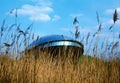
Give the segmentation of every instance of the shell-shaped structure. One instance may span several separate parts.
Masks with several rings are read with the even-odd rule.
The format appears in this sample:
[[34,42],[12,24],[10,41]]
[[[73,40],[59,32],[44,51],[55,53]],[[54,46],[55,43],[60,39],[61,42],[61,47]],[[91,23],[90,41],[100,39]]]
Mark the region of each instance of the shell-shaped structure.
[[63,55],[63,54],[67,54],[70,55],[67,53],[72,52],[74,56],[78,55],[78,56],[82,55],[84,51],[84,47],[83,44],[78,41],[75,40],[66,36],[60,35],[51,35],[49,36],[41,37],[41,38],[31,43],[28,48],[29,49],[35,48],[35,50],[39,49],[44,51],[48,50],[46,51],[50,52],[50,54],[54,55],[54,56],[58,54]]

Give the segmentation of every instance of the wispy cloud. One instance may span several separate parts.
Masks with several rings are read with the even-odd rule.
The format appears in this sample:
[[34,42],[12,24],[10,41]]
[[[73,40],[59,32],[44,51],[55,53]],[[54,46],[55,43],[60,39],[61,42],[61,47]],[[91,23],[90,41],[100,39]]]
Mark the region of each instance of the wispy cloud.
[[29,19],[32,21],[50,21],[51,19],[51,17],[49,15],[45,14],[40,14],[38,15],[32,15]]
[[52,2],[49,0],[30,0],[33,2],[37,4],[37,5],[44,6],[52,6]]
[[[104,23],[101,23],[105,26],[114,24],[113,17],[113,15],[115,11],[115,9],[117,9],[118,17],[120,19],[120,7],[116,7],[118,8],[112,9],[106,9],[104,13],[105,15],[106,16],[102,18],[102,22]],[[116,25],[119,25],[120,24],[120,20],[119,20],[117,20]]]
[[112,25],[114,23],[112,18],[110,19],[106,19],[104,23],[102,24],[105,25]]
[[[89,28],[87,27],[85,28],[79,27],[80,33],[82,35],[87,35],[88,33],[89,32],[94,33],[95,31],[96,30],[92,30],[90,26]],[[59,29],[63,30],[61,31],[68,32],[72,32],[74,35],[75,31],[75,28],[67,28],[63,27]]]
[[56,21],[60,19],[60,16],[56,15],[54,15],[54,18],[53,16],[52,21]]
[[[114,24],[113,19],[109,19],[105,20],[106,21],[102,24],[105,25],[103,26],[110,25]],[[120,25],[120,20],[118,20],[115,25],[118,25],[116,26]]]
[[111,14],[110,15],[114,13],[115,9],[117,9],[117,12],[120,13],[120,7],[113,9],[108,9],[104,12],[107,14]]

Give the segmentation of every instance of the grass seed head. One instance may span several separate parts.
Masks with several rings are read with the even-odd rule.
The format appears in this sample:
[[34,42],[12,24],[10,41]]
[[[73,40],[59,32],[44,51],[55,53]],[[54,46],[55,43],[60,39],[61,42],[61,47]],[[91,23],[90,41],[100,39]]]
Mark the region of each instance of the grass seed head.
[[113,15],[113,20],[115,24],[118,19],[118,15],[117,10],[116,8]]

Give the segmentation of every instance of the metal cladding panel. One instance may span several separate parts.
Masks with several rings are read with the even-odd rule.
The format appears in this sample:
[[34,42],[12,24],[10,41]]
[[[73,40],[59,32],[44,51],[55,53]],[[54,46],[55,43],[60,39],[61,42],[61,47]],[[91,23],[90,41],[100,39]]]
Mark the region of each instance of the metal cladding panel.
[[[73,44],[73,47],[75,45],[76,47],[78,43],[79,45],[81,44],[71,38],[61,35],[52,35],[50,36],[41,37],[39,40],[36,41],[29,45],[31,46],[27,47],[30,49],[30,48],[40,46],[38,45],[43,45],[43,47],[48,47],[45,45],[52,46],[57,46],[58,43],[58,47],[60,44],[61,46],[66,44],[66,40],[67,41],[67,45],[70,46]],[[61,41],[62,41],[62,42],[61,43]],[[79,47],[79,46],[78,45],[78,47]]]
[[47,43],[43,45],[42,44],[42,48],[50,47],[55,46],[73,46],[82,48],[83,47],[79,44],[75,42],[69,41],[57,41],[55,42]]
[[39,41],[38,42],[39,44],[43,44],[47,42],[55,41],[66,40],[74,40],[72,39],[62,35],[50,35],[52,36],[41,37]]

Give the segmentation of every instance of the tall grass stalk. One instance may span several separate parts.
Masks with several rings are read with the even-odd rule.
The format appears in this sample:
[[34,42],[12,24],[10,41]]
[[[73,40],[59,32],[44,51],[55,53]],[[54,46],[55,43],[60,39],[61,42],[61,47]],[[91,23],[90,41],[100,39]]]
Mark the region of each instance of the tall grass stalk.
[[[93,55],[97,55],[98,53],[98,47],[99,37],[98,35],[96,39],[94,35],[93,38],[90,42],[89,39],[90,35],[90,31],[87,35],[86,40],[86,55],[84,55],[79,58],[76,58],[72,57],[76,54],[79,55],[78,53],[74,53],[71,48],[71,51],[66,55],[63,51],[62,55],[59,50],[58,55],[57,57],[51,57],[51,55],[47,52],[43,52],[40,50],[36,51],[35,49],[31,49],[30,51],[26,50],[24,51],[26,52],[18,52],[20,51],[19,44],[21,47],[21,43],[24,43],[24,49],[26,49],[30,41],[29,37],[32,36],[31,38],[34,42],[35,41],[34,36],[34,32],[31,36],[31,32],[33,24],[30,25],[24,30],[21,29],[21,24],[17,24],[17,17],[18,17],[17,13],[17,9],[16,8],[15,19],[16,17],[15,23],[8,27],[8,31],[13,31],[11,30],[14,26],[15,30],[12,37],[10,41],[8,43],[8,40],[3,42],[4,47],[6,47],[6,53],[0,55],[0,83],[120,83],[120,60],[115,59],[109,60],[111,61],[104,60],[100,58],[87,56],[89,53],[89,48],[88,42],[92,43],[93,40],[96,40],[96,44],[95,42],[93,50]],[[103,53],[99,54],[105,58],[105,56],[108,56],[108,40],[106,40],[101,47]],[[111,47],[111,51],[118,50],[119,48],[119,40],[118,42],[116,41]],[[100,35],[101,27],[99,17],[97,12],[97,19],[99,27],[97,33],[96,31],[95,35],[99,33]],[[1,39],[6,36],[5,31],[2,27],[1,30],[2,34]],[[79,23],[76,17],[72,23],[76,26],[76,23]],[[76,27],[76,39],[78,36],[79,38],[79,32]],[[2,26],[3,27],[7,27],[7,25],[5,25],[5,21],[3,21]],[[115,24],[116,20],[116,13],[113,19]],[[36,40],[40,40],[38,35]],[[54,50],[53,50],[55,54],[58,51]],[[12,57],[10,56],[10,52],[12,52]],[[16,57],[17,55],[17,59],[15,59]],[[9,34],[8,37],[6,38],[9,38]]]
[[40,51],[39,55],[40,57],[36,59],[36,62],[34,62],[34,58],[32,54],[29,55],[32,57],[24,57],[19,60],[13,60],[8,57],[1,57],[3,61],[0,62],[0,82],[5,83],[26,83],[24,82],[31,83],[41,83],[48,82],[52,83],[57,82],[67,83],[82,82],[87,83],[91,82],[98,83],[104,82],[106,83],[110,83],[114,82],[115,83],[119,83],[120,81],[120,62],[112,61],[108,62],[100,60],[100,59],[88,57],[88,56],[81,57],[81,58],[77,64],[74,64],[71,60],[70,58],[66,58],[65,61],[59,58],[53,61],[52,61],[50,57],[48,57],[48,54],[42,53]]

